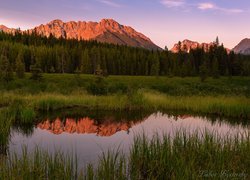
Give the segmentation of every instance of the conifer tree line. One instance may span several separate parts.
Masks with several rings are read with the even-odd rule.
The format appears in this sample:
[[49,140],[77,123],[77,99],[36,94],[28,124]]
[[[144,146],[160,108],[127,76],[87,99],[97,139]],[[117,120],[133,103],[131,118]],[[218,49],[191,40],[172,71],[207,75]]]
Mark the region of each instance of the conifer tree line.
[[17,76],[21,78],[24,76],[24,72],[39,71],[46,73],[73,73],[94,74],[97,69],[101,69],[104,75],[135,75],[156,76],[160,75],[165,76],[209,76],[217,77],[226,75],[233,76],[243,75],[250,76],[250,56],[238,55],[230,51],[229,55],[223,45],[216,45],[210,48],[209,52],[205,52],[202,48],[192,50],[188,53],[181,51],[178,53],[173,53],[167,50],[157,51],[151,51],[146,49],[103,43],[99,43],[96,41],[90,41],[66,40],[62,38],[57,39],[52,36],[48,37],[44,37],[33,34],[22,34],[17,32],[13,35],[0,32],[0,69],[2,76],[6,73],[16,72]]

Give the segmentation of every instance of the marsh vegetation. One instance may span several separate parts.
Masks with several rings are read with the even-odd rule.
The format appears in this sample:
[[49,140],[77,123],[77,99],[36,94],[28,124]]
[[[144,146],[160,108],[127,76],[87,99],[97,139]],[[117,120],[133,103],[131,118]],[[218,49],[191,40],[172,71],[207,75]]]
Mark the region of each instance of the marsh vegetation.
[[[29,179],[108,179],[180,179],[193,178],[198,179],[207,178],[211,178],[208,173],[207,170],[215,175],[215,178],[226,178],[233,175],[238,179],[247,179],[249,176],[249,167],[250,139],[248,134],[232,137],[224,137],[223,139],[215,133],[211,134],[207,132],[199,133],[188,134],[183,131],[178,131],[172,138],[167,134],[161,136],[156,134],[152,139],[147,139],[146,135],[137,136],[134,141],[127,157],[122,152],[118,150],[109,151],[100,156],[97,166],[90,164],[83,168],[78,167],[77,162],[77,157],[72,154],[65,154],[58,152],[52,155],[45,151],[41,151],[37,149],[30,155],[24,147],[23,153],[20,159],[16,154],[11,154],[8,160],[2,160],[0,164],[0,179],[14,179],[18,178]],[[221,172],[228,172],[222,175]]]

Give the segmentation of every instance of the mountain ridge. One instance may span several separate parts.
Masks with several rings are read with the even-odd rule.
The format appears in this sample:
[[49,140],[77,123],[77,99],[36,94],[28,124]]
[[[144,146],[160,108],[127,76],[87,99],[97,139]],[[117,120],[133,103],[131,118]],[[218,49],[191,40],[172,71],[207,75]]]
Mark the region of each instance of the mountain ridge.
[[238,54],[249,55],[250,55],[250,38],[246,38],[242,40],[233,48],[233,51]]
[[[48,37],[51,35],[57,38],[63,37],[67,39],[88,40],[95,40],[99,42],[116,44],[121,45],[126,45],[130,46],[155,50],[159,50],[162,49],[152,42],[148,37],[129,26],[122,25],[112,19],[103,19],[99,22],[85,21],[72,21],[64,22],[59,19],[55,19],[46,24],[42,24],[31,29],[26,30],[20,32],[35,33],[44,36]],[[9,33],[14,33],[16,30],[8,28],[2,25],[0,28],[3,31]]]
[[[203,48],[205,52],[208,52],[210,48],[211,47],[216,45],[216,43],[215,42],[205,43],[204,42],[202,43],[196,42],[198,41],[193,41],[188,39],[184,39],[181,43],[179,40],[179,43],[174,44],[173,49],[172,47],[171,52],[176,53],[180,52],[179,51],[179,50],[189,53],[191,49]],[[230,53],[231,50],[229,48],[225,48],[227,51],[227,53]]]
[[[59,19],[55,19],[45,24],[40,24],[40,25],[30,29],[22,31],[23,30],[13,28],[9,28],[4,25],[0,25],[0,31],[13,34],[18,31],[21,32],[32,33],[36,33],[40,35],[48,37],[51,35],[57,38],[63,37],[67,39],[88,40],[95,40],[99,42],[130,46],[135,47],[143,48],[151,50],[163,50],[151,41],[151,39],[129,26],[119,24],[118,22],[112,19],[102,19],[98,22],[88,21],[71,21],[65,22]],[[191,49],[202,48],[207,52],[209,51],[210,47],[215,45],[215,42],[205,43],[201,43],[187,39],[184,39],[181,43],[179,48],[179,43],[174,44],[171,50],[174,53],[178,53],[180,49],[185,52],[189,52]],[[237,45],[232,49],[235,53],[250,55],[250,39],[246,38]],[[231,50],[229,48],[226,48],[228,54]]]

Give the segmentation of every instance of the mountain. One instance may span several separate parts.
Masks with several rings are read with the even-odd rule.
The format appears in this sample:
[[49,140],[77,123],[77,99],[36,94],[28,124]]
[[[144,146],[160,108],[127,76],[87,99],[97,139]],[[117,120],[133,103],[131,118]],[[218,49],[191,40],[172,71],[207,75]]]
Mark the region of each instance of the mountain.
[[6,33],[14,33],[20,29],[9,28],[3,25],[0,25],[0,31],[2,31]]
[[244,39],[237,45],[237,46],[233,48],[233,51],[238,54],[250,55],[250,39],[246,39],[248,38]]
[[[82,21],[74,22],[76,21],[64,22],[58,19],[50,22],[46,24],[42,24],[32,29],[27,30],[22,32],[34,33],[38,33],[36,34],[49,37],[51,34],[57,38],[63,37],[68,39],[87,40],[96,40],[99,42],[108,43],[138,47],[155,50],[162,49],[156,45],[147,37],[141,33],[138,32],[131,27],[122,25],[112,19],[103,19],[99,22],[88,22]],[[0,29],[1,30],[8,33],[13,33],[19,29],[12,29],[5,26],[1,24]]]
[[[178,53],[180,49],[185,52],[190,52],[191,49],[204,48],[205,52],[208,52],[211,46],[215,46],[215,43],[214,42],[208,43],[200,43],[186,39],[185,40],[179,43],[175,44],[171,50],[174,53]],[[226,49],[229,54],[230,50],[230,49],[226,48]]]
[[99,22],[88,22],[82,21],[74,22],[76,21],[64,22],[58,19],[50,22],[46,24],[43,24],[32,29],[27,30],[26,32],[30,33],[34,32],[40,35],[46,36],[48,37],[52,35],[58,38],[61,37],[69,39],[88,40],[96,40],[99,42],[109,43],[122,45],[126,45],[130,46],[156,50],[157,49],[162,49],[156,45],[147,37],[141,33],[138,32],[131,27],[122,25],[112,19],[103,19]]

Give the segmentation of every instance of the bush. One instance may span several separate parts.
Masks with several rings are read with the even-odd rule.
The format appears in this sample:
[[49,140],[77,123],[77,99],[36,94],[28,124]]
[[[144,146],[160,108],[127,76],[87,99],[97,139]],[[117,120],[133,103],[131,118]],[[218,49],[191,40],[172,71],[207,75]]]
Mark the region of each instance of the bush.
[[30,67],[30,70],[32,74],[31,77],[31,79],[40,81],[42,78],[42,73],[41,75],[42,71],[39,67],[38,67],[35,65],[34,65]]
[[88,94],[89,93],[95,95],[107,95],[108,91],[108,86],[104,79],[103,78],[98,76],[94,81],[95,82],[91,82],[87,87]]
[[118,83],[110,84],[108,88],[108,92],[111,93],[127,93],[128,89],[128,87],[123,83],[119,83],[121,82]]

